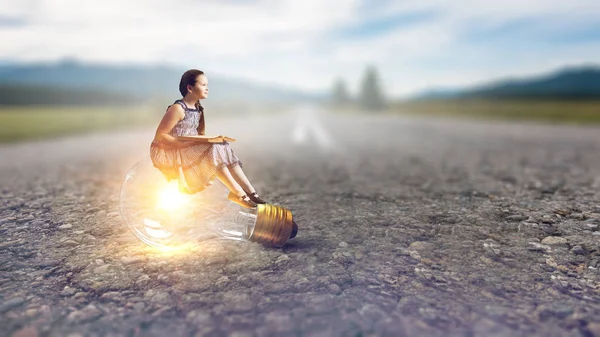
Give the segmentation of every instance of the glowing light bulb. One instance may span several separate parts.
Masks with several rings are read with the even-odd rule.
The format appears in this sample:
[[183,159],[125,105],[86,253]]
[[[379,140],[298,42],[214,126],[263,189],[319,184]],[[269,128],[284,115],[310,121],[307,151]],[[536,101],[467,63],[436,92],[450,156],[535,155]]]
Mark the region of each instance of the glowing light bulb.
[[288,240],[295,237],[298,229],[291,212],[282,207],[269,204],[259,205],[255,208],[245,208],[226,199],[229,191],[221,182],[215,181],[201,192],[190,194],[181,192],[180,182],[176,179],[170,181],[154,166],[148,156],[128,171],[122,184],[120,196],[120,212],[123,220],[136,237],[146,244],[166,250],[187,247],[208,239],[219,238],[241,241],[251,241],[271,246],[280,247],[286,244]]

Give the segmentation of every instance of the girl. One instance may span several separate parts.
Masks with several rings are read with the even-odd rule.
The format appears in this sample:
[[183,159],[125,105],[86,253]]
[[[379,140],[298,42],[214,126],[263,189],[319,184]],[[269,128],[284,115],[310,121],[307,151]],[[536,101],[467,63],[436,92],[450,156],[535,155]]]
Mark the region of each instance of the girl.
[[176,137],[183,136],[205,135],[205,125],[204,110],[199,101],[208,97],[208,80],[205,74],[200,70],[192,69],[187,71],[182,76],[178,87],[183,99],[177,100],[169,106],[157,129],[154,140],[151,145],[150,154],[153,164],[170,180],[179,178],[180,167],[185,181],[180,183],[187,183],[187,193],[194,193],[202,191],[208,186],[215,175],[230,191],[228,198],[244,207],[251,208],[266,202],[260,198],[242,170],[241,163],[238,158],[233,152],[228,142],[216,143],[185,141]]

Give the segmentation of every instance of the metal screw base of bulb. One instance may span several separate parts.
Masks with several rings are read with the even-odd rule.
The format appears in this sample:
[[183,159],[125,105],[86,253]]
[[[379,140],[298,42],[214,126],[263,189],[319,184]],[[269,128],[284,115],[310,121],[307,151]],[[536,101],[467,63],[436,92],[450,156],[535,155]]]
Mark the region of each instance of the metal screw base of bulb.
[[292,212],[282,207],[269,204],[259,204],[257,207],[257,215],[256,224],[253,233],[248,239],[250,241],[266,245],[277,247],[282,247],[286,244],[288,240],[295,237],[298,230],[298,226],[293,220]]

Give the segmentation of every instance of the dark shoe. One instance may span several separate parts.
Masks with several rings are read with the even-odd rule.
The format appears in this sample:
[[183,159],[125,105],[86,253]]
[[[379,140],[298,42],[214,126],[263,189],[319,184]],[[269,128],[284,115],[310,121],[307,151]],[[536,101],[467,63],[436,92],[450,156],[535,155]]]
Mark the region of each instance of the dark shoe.
[[241,196],[241,197],[232,192],[230,192],[228,196],[228,200],[232,201],[243,207],[248,208],[254,208],[257,206],[247,195]]
[[247,195],[251,201],[257,204],[266,204],[267,202],[260,198],[258,194],[255,192],[253,193],[247,193]]

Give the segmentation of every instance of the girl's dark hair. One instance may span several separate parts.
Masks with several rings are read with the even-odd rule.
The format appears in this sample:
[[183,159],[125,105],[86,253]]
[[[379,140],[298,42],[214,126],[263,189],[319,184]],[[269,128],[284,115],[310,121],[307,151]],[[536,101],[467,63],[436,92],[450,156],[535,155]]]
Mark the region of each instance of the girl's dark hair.
[[[183,98],[187,93],[188,92],[187,87],[189,85],[194,86],[196,81],[196,79],[199,75],[203,75],[204,73],[203,71],[195,69],[190,69],[185,72],[182,76],[180,80],[179,86],[179,90]],[[199,101],[197,102],[196,103],[196,108],[202,111],[203,111],[203,108]]]
[[188,90],[187,89],[187,85],[195,86],[196,79],[199,75],[203,75],[204,73],[205,72],[195,69],[191,69],[189,70],[188,70],[182,75],[179,86],[179,90],[181,94],[183,97],[187,94]]

